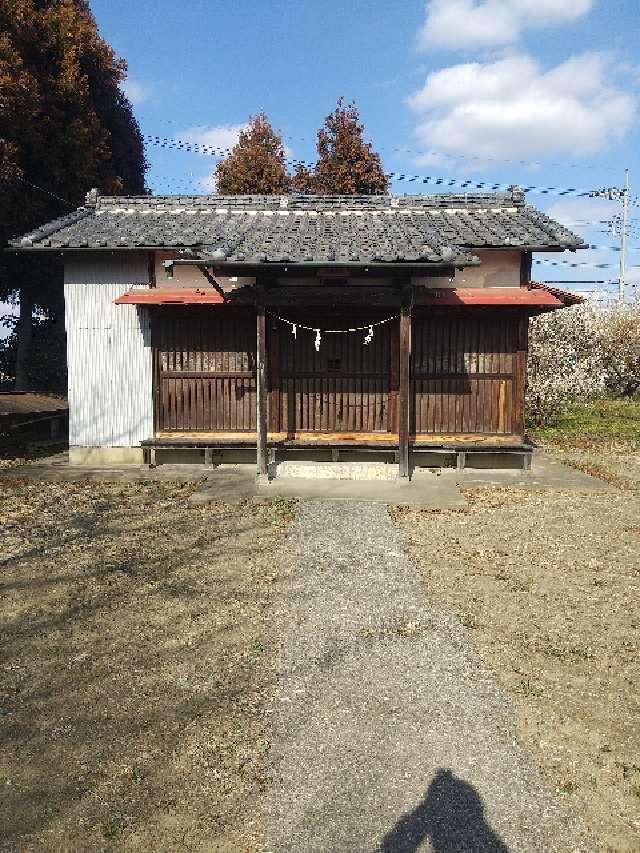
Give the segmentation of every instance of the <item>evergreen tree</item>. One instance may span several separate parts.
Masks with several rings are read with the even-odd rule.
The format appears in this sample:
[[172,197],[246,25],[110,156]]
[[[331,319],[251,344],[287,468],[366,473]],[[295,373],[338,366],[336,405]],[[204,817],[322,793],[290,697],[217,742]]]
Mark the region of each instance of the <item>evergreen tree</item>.
[[281,137],[275,132],[265,113],[261,112],[249,120],[248,127],[240,133],[239,139],[228,157],[218,163],[214,172],[218,193],[232,195],[255,194],[284,194],[288,192],[290,180],[286,168],[284,149]]
[[[145,163],[142,137],[130,104],[118,86],[126,75],[126,64],[98,34],[96,23],[86,0],[0,0],[0,251],[7,241],[53,218],[63,215],[83,202],[86,192],[94,186],[107,193],[143,194]],[[15,363],[16,389],[43,387],[45,371],[31,356],[33,334],[42,334],[42,320],[32,320],[36,308],[63,334],[63,303],[61,262],[53,256],[15,255],[0,252],[0,299],[20,301],[20,319],[17,332],[8,343],[17,347],[17,353],[4,353],[4,363]],[[65,368],[61,363],[57,387],[41,390],[63,390]]]
[[293,189],[299,192],[326,195],[384,194],[388,191],[389,181],[383,170],[380,157],[363,138],[364,126],[360,122],[359,112],[354,102],[345,105],[342,97],[337,100],[336,109],[326,117],[324,125],[318,130],[317,145],[318,159],[313,170],[298,166],[291,182]]

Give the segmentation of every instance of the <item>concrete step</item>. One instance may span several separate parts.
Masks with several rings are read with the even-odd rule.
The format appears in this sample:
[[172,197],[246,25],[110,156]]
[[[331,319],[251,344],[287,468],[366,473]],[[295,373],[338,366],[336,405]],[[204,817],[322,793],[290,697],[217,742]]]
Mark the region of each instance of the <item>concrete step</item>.
[[398,479],[398,465],[381,462],[352,462],[282,461],[271,467],[271,476],[276,478],[299,479],[323,479],[365,481],[394,481]]

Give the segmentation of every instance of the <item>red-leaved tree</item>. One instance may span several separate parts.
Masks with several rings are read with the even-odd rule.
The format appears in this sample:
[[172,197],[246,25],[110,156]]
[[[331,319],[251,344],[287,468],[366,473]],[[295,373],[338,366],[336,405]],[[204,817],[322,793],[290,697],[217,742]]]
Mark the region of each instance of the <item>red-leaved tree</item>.
[[275,195],[288,193],[290,179],[287,173],[283,141],[273,128],[265,113],[263,112],[250,118],[247,128],[240,133],[239,139],[229,156],[218,163],[214,172],[218,193],[232,195],[260,194]]
[[[0,0],[0,300],[20,301],[20,322],[11,336],[0,344],[0,372],[15,377],[16,389],[64,390],[65,380],[62,267],[58,257],[8,254],[2,251],[8,240],[66,213],[83,202],[86,192],[93,187],[114,194],[143,194],[146,164],[141,133],[129,102],[119,86],[126,76],[126,64],[101,37],[87,0]],[[37,322],[33,312],[43,315]]]
[[318,131],[317,143],[318,159],[312,171],[302,165],[297,167],[291,182],[293,190],[304,193],[349,195],[364,194],[383,194],[388,191],[389,180],[384,172],[380,156],[372,150],[372,145],[363,139],[364,125],[360,123],[359,111],[354,102],[346,104],[341,96],[337,102],[335,110],[326,117],[324,124]]

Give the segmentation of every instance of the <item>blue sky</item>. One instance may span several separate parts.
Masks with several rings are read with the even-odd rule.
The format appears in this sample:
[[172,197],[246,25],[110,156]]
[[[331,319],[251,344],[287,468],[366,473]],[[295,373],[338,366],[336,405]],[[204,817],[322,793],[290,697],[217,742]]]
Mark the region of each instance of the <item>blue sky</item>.
[[[631,168],[631,196],[640,196],[640,157],[638,113],[640,14],[637,0],[336,0],[182,0],[90,0],[101,34],[129,64],[129,77],[125,85],[144,134],[224,145],[232,144],[247,116],[265,109],[294,158],[314,160],[316,131],[340,95],[356,99],[368,134],[388,171],[546,186],[593,188],[622,185],[624,166]],[[609,249],[620,239],[592,222],[620,213],[619,203],[539,195],[532,192],[527,197],[603,249],[583,251],[567,258],[584,264],[607,263],[607,268],[536,265],[533,273],[538,280],[608,280],[604,288],[615,291],[619,253]],[[148,185],[155,193],[206,192],[213,158],[148,146]],[[640,206],[632,206],[628,258],[629,295],[640,293]],[[427,189],[414,182],[396,181],[391,190],[400,193]],[[573,289],[587,291],[603,289],[597,284],[576,284]]]
[[[389,171],[564,187],[621,186],[624,166],[631,168],[632,195],[640,194],[640,166],[636,94],[640,78],[636,55],[640,32],[637,0],[445,0],[389,2],[385,0],[189,0],[179,3],[161,0],[91,0],[101,33],[129,63],[128,91],[144,133],[228,145],[249,115],[265,109],[295,158],[314,159],[316,130],[340,94],[356,100],[368,133]],[[213,158],[148,147],[149,185],[154,192],[205,191]],[[597,200],[551,198],[530,193],[530,200],[569,222],[604,219],[619,210],[619,205]],[[616,278],[618,270],[537,266],[537,278]],[[618,241],[595,226],[573,226],[594,244],[609,246]],[[579,254],[581,262],[617,262],[617,253],[601,250]],[[640,246],[640,207],[632,207],[633,227],[630,247]],[[416,192],[416,183],[395,182],[393,192]],[[640,265],[640,251],[630,251],[627,263]],[[630,280],[640,282],[640,269],[630,271]]]

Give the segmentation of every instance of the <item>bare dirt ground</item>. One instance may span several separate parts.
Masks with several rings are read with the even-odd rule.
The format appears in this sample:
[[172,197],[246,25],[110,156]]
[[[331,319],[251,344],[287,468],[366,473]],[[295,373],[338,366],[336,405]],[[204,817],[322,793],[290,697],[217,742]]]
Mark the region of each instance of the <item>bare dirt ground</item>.
[[267,783],[263,696],[270,686],[273,600],[280,570],[274,556],[292,511],[287,503],[192,506],[186,501],[195,486],[166,483],[62,483],[0,480],[0,546],[3,649],[0,682],[1,743],[0,756],[0,849],[10,851],[195,850],[238,851],[250,849],[256,829],[255,803]]
[[426,512],[396,509],[393,514],[410,536],[414,557],[423,570],[428,592],[458,613],[475,635],[481,653],[515,703],[521,740],[532,750],[546,779],[584,819],[599,851],[640,851],[640,535],[640,467],[635,444],[591,442],[582,447],[576,444],[549,448],[562,460],[590,473],[603,475],[618,488],[610,493],[533,492],[515,489],[466,490],[469,507],[461,511]]

